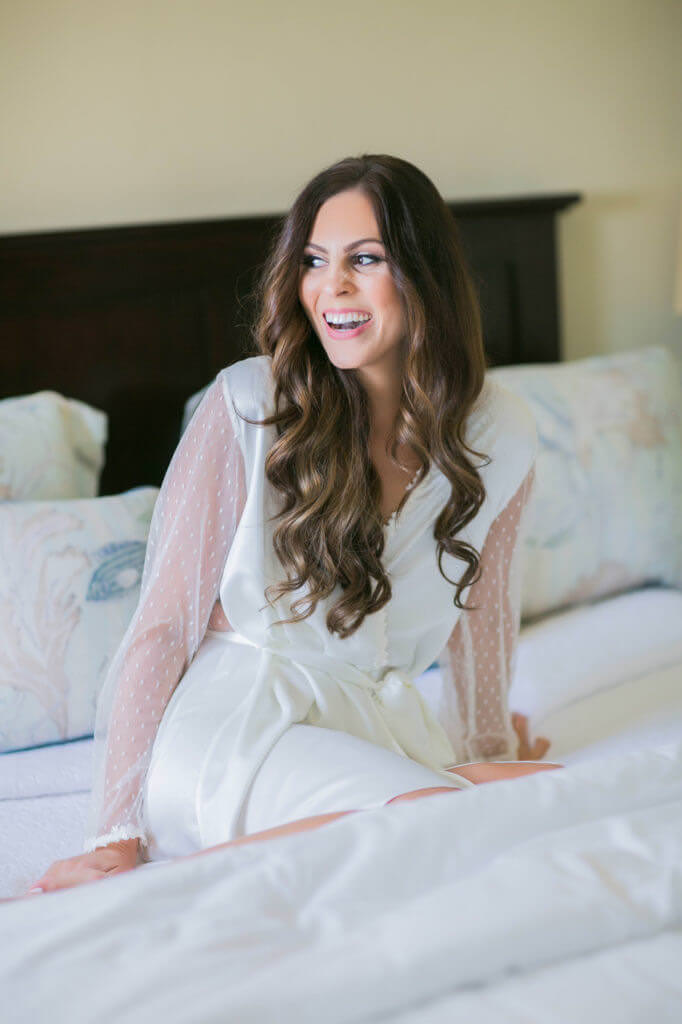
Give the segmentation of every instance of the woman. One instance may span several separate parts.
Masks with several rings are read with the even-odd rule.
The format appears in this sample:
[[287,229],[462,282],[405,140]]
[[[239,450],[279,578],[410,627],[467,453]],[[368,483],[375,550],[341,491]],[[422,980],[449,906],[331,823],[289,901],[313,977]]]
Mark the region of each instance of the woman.
[[[224,368],[207,390],[168,467],[152,518],[139,605],[109,670],[98,701],[91,814],[83,854],[54,864],[34,885],[49,891],[129,870],[140,862],[198,855],[212,848],[316,827],[344,814],[561,765],[489,761],[512,756],[519,732],[518,758],[542,757],[548,741],[529,748],[522,718],[511,719],[506,700],[519,626],[522,528],[532,490],[537,434],[526,404],[487,377],[478,304],[450,212],[431,181],[412,164],[388,155],[344,159],[318,174],[301,192],[281,227],[259,282],[259,312],[254,331],[259,354]],[[436,714],[411,682],[443,653],[444,693]],[[460,596],[466,587],[475,601],[465,606]]]

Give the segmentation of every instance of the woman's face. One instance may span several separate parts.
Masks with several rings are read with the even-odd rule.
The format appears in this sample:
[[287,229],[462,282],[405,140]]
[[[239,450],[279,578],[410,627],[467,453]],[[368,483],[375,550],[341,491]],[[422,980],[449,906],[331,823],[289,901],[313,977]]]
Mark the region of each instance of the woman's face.
[[[394,373],[398,364],[400,343],[407,331],[401,296],[392,277],[371,202],[362,190],[353,188],[334,195],[320,207],[304,252],[299,279],[299,299],[331,362],[340,369],[366,369],[368,375],[375,378],[377,371]],[[364,322],[358,327],[346,328],[329,324],[324,314],[358,314]]]

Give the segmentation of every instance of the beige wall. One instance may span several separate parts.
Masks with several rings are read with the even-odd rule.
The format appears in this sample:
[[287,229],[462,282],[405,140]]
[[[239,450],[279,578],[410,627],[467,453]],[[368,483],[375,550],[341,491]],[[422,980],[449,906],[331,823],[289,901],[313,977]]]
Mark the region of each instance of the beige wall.
[[375,151],[397,154],[420,165],[447,199],[569,191],[584,193],[584,202],[560,216],[562,318],[566,359],[663,342],[682,354],[682,318],[673,312],[674,274],[682,181],[682,2],[675,0],[498,0],[404,3],[381,0],[346,0],[333,6],[320,0],[254,0],[240,4],[217,0],[0,0],[0,233],[283,211],[309,176],[341,156]]

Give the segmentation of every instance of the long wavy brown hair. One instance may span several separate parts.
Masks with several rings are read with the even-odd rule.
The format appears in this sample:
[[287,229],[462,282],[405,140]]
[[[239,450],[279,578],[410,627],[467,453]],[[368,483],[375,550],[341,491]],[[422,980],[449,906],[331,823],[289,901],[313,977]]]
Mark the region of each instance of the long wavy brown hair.
[[[331,363],[299,300],[299,268],[318,210],[327,199],[347,189],[360,188],[371,201],[394,281],[401,295],[408,328],[403,351],[400,407],[389,439],[391,458],[398,466],[397,445],[409,445],[422,461],[416,487],[434,462],[451,483],[451,495],[434,524],[438,567],[443,577],[455,586],[454,606],[469,610],[459,599],[462,589],[480,578],[480,553],[456,536],[477,513],[486,496],[483,480],[466,454],[483,455],[466,445],[463,436],[467,417],[481,391],[488,363],[483,345],[479,298],[462,250],[454,217],[430,179],[414,165],[395,156],[369,154],[340,160],[316,175],[300,192],[273,239],[255,286],[256,313],[250,329],[258,352],[272,357],[275,413],[262,420],[243,419],[255,425],[277,425],[277,438],[266,455],[265,476],[284,499],[273,538],[275,550],[288,579],[265,588],[268,604],[307,584],[307,593],[291,605],[293,616],[278,623],[302,621],[340,584],[342,594],[325,616],[328,630],[345,638],[359,628],[366,615],[380,610],[392,597],[391,583],[381,562],[386,537],[380,508],[381,481],[369,454],[370,420],[368,396],[353,369],[339,369]],[[468,563],[459,581],[450,580],[441,566],[444,551]],[[396,511],[398,516],[407,498],[407,491]]]

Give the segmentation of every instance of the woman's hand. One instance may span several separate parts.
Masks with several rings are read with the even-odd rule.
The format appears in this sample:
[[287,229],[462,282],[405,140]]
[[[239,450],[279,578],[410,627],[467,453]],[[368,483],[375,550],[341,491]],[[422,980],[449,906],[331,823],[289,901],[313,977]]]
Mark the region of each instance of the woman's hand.
[[528,717],[518,712],[512,712],[511,718],[513,727],[519,738],[519,743],[517,753],[517,760],[538,760],[542,759],[551,745],[549,740],[543,737],[538,737],[531,748],[528,732]]
[[40,888],[44,893],[102,879],[135,868],[138,862],[138,839],[133,839],[113,843],[90,852],[54,862],[43,875],[34,882],[30,889]]

